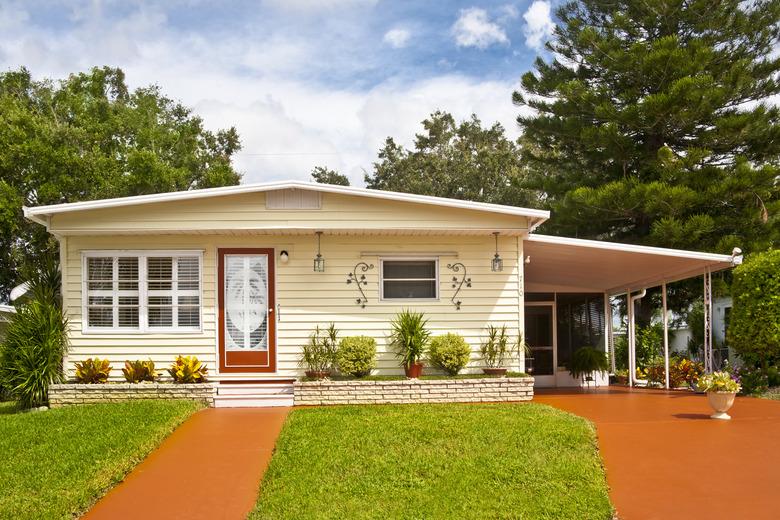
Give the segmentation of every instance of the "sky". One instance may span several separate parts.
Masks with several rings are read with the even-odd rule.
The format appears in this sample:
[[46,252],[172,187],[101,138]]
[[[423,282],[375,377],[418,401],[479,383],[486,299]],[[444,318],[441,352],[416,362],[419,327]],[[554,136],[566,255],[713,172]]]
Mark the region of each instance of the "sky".
[[529,70],[553,31],[555,0],[444,1],[368,0],[270,0],[210,2],[196,0],[142,1],[72,1],[0,0],[0,71],[27,67],[36,78],[65,78],[68,74],[103,65],[122,67],[131,88],[157,84],[167,96],[190,106],[210,130],[236,126],[244,148],[234,157],[234,165],[244,176],[243,183],[290,179],[308,179],[313,166],[327,166],[347,175],[354,185],[362,185],[364,172],[371,171],[380,147],[388,136],[410,147],[423,119],[439,108],[462,120],[474,113],[487,125],[499,121],[511,138],[520,135],[514,119],[523,109],[512,104],[511,95],[523,73]]

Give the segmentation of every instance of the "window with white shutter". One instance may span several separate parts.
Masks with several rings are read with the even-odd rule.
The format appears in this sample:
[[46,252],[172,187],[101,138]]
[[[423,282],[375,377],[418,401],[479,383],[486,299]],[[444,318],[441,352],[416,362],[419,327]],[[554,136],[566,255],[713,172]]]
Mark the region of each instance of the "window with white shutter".
[[201,254],[189,252],[123,252],[115,254],[108,252],[92,252],[84,254],[85,331],[136,331],[140,332],[173,331],[193,332],[201,329]]

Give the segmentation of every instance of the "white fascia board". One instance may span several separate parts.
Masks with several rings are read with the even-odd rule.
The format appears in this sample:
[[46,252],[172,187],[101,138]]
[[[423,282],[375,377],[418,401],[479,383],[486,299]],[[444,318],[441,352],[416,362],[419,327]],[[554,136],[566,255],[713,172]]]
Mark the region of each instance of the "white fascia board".
[[37,217],[82,210],[110,208],[151,203],[195,199],[218,196],[260,192],[284,189],[305,189],[328,193],[368,197],[405,202],[413,202],[448,207],[497,213],[535,218],[543,221],[548,219],[550,215],[549,211],[436,197],[371,189],[330,185],[303,181],[276,181],[278,182],[261,183],[165,193],[108,199],[24,208],[24,215],[31,220],[46,225]]
[[593,240],[580,239],[536,234],[530,234],[527,240],[534,242],[577,247],[583,247],[642,254],[666,256],[710,261],[717,263],[725,262],[731,264],[733,256],[720,254],[654,247]]

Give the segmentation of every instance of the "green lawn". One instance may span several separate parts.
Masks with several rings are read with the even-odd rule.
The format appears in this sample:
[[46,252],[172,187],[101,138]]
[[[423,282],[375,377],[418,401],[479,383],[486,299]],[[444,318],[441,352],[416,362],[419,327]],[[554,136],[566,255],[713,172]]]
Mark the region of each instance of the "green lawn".
[[762,397],[768,399],[776,400],[780,400],[780,387],[774,387],[770,388],[759,397]]
[[528,403],[524,404],[343,406],[295,409],[291,413],[278,440],[275,453],[261,487],[260,497],[250,519],[340,518],[511,518],[534,519],[610,519],[613,514],[593,426],[583,419],[547,406]]
[[[119,481],[175,428],[201,406],[191,401],[135,401],[137,402],[78,406],[31,413],[16,413],[13,405],[6,403],[0,404],[0,452],[2,459],[0,466],[0,518],[27,519],[53,519],[70,518],[84,511],[98,498]],[[140,514],[143,510],[143,500],[138,503],[139,509],[128,514]]]

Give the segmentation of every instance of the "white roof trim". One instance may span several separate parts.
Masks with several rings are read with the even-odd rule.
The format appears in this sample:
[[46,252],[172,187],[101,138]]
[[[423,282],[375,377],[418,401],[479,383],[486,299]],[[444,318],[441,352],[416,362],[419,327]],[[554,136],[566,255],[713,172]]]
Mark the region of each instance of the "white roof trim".
[[0,313],[16,313],[16,309],[14,306],[10,305],[4,305],[0,304]]
[[210,197],[286,189],[304,189],[330,193],[368,197],[405,202],[409,202],[529,217],[536,219],[535,226],[548,219],[550,215],[549,211],[429,196],[353,187],[340,186],[292,180],[193,190],[80,202],[23,208],[25,216],[31,220],[45,225],[46,217],[60,213],[171,201],[196,199]]
[[609,250],[652,255],[658,255],[703,260],[718,263],[724,262],[730,264],[733,262],[733,257],[729,255],[674,249],[601,241],[581,239],[535,234],[530,234],[527,240],[531,241],[551,244],[602,249]]

